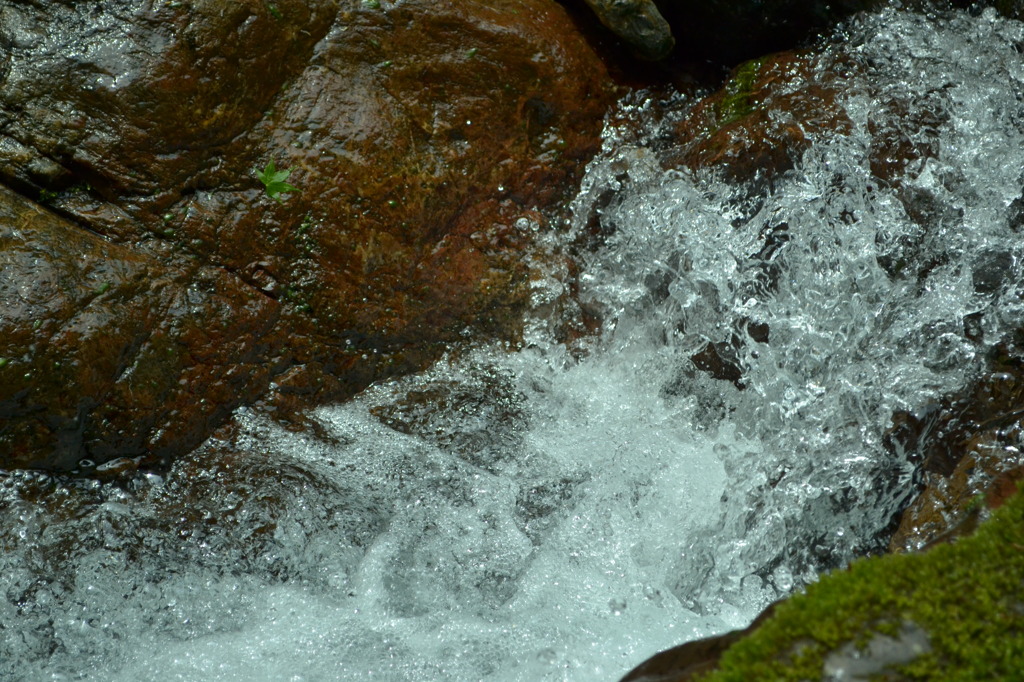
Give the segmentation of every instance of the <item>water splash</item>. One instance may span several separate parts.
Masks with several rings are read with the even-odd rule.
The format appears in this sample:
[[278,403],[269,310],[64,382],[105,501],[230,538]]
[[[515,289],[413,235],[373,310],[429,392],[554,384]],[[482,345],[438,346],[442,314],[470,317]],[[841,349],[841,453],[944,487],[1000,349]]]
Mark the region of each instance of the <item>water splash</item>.
[[[165,479],[141,476],[126,488],[93,482],[65,485],[31,473],[9,474],[1,480],[0,676],[5,679],[202,680],[613,680],[657,649],[747,623],[765,604],[859,554],[875,549],[913,474],[911,454],[882,444],[893,412],[923,410],[979,373],[992,346],[1024,322],[1022,178],[1024,163],[1022,26],[989,13],[932,19],[890,10],[853,21],[838,47],[823,50],[820,67],[842,59],[856,64],[841,98],[852,132],[819,136],[797,165],[765,190],[660,167],[652,101],[639,93],[623,104],[617,118],[648,121],[647,127],[609,126],[603,153],[591,166],[574,206],[576,222],[551,248],[566,248],[596,226],[601,239],[582,259],[580,305],[603,316],[603,334],[569,349],[551,340],[550,327],[572,322],[557,272],[537,281],[537,313],[524,349],[478,348],[417,375],[374,387],[346,405],[317,410],[305,434],[290,433],[251,412],[240,413],[238,434],[177,464]],[[873,165],[880,131],[926,152],[883,182]],[[712,348],[726,379],[712,378],[693,358]]]

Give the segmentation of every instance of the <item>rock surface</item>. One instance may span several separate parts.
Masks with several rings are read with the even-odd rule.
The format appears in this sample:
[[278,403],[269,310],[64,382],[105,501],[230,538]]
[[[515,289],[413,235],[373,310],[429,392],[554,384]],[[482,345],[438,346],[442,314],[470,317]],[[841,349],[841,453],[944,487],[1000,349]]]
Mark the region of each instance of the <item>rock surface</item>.
[[921,461],[922,490],[902,515],[889,547],[892,552],[908,552],[970,532],[975,528],[985,509],[999,507],[1024,478],[1024,458],[1019,449],[1024,409],[1024,369],[1018,349],[1004,347],[995,361],[991,372],[961,394],[947,399],[925,415],[897,414],[889,437],[889,447],[911,452]]
[[[139,269],[146,288],[162,290],[163,300],[132,299],[138,313],[150,318],[124,337],[127,348],[165,318],[173,300],[189,295],[192,273],[203,272],[231,295],[240,319],[208,339],[239,338],[223,348],[196,348],[178,358],[182,380],[195,371],[254,364],[263,368],[226,406],[250,401],[272,377],[270,401],[286,408],[350,395],[374,379],[423,366],[469,330],[514,339],[527,295],[528,265],[522,255],[598,146],[602,117],[614,94],[601,61],[575,30],[565,10],[549,0],[503,0],[499,2],[261,2],[129,2],[28,4],[0,0],[0,181],[122,248],[112,249],[90,236],[96,254],[163,264],[166,270]],[[67,443],[59,453],[0,458],[4,465],[70,466],[76,456],[100,461],[155,448],[169,457],[202,436],[194,422],[195,436],[157,447],[140,432],[124,438],[80,432],[81,424],[103,422],[85,385],[73,382],[67,395],[48,361],[55,348],[43,346],[27,360],[37,380],[31,410],[65,414],[64,400],[77,405],[59,429]],[[152,429],[168,435],[188,422],[164,392],[150,402]],[[292,172],[288,180],[299,189],[272,201],[254,174],[270,161]],[[116,385],[124,364],[110,342],[113,359],[90,368],[99,383]],[[74,317],[86,294],[76,291],[69,304],[43,304],[31,314]],[[69,253],[50,250],[56,271],[72,271]],[[201,383],[191,388],[196,400],[221,401]],[[108,322],[95,338],[120,338],[121,330]],[[3,329],[14,329],[22,320],[4,311]],[[28,341],[5,334],[0,343],[12,347]],[[18,202],[14,215],[31,211]],[[168,278],[159,288],[150,278]]]
[[774,606],[769,606],[746,628],[703,639],[692,641],[656,654],[629,672],[620,682],[686,682],[699,679],[704,675],[712,672],[716,669],[723,654],[736,643],[757,630],[760,625],[772,615]]
[[781,680],[1014,679],[1024,661],[1024,603],[1019,585],[1024,569],[1024,493],[1017,493],[972,535],[919,554],[878,557],[855,562],[848,570],[826,576],[802,594],[775,604],[750,632],[732,633],[658,654],[626,677],[622,682],[680,682],[696,679],[712,682],[763,679]]
[[670,27],[652,0],[586,0],[587,4],[595,13],[602,23],[627,42],[641,57],[651,60],[663,59],[670,53],[675,44]]
[[179,271],[150,256],[108,242],[0,187],[0,354],[0,452],[5,466],[68,470],[87,458],[98,463],[114,457],[149,455],[160,459],[197,446],[238,404],[255,399],[267,386],[274,366],[268,361],[274,351],[265,338],[279,317],[279,305],[221,270],[198,265]]
[[848,117],[835,100],[843,85],[843,73],[831,65],[823,68],[814,54],[785,52],[747,62],[737,67],[720,90],[698,103],[690,113],[676,125],[673,134],[677,143],[663,160],[666,166],[721,173],[729,181],[738,183],[755,181],[754,190],[762,188],[778,175],[792,168],[815,136],[827,133],[845,133],[852,126]]

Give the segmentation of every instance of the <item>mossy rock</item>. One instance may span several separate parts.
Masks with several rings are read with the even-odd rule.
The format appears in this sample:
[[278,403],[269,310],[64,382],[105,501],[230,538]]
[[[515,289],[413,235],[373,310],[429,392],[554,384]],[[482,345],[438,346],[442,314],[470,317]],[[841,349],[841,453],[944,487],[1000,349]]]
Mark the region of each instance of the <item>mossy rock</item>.
[[829,575],[800,595],[777,605],[774,613],[756,631],[724,652],[718,670],[700,678],[708,682],[778,680],[849,679],[875,679],[946,680],[1017,679],[1024,667],[1024,494],[1018,492],[970,537],[917,554],[876,557],[855,562],[848,570]]

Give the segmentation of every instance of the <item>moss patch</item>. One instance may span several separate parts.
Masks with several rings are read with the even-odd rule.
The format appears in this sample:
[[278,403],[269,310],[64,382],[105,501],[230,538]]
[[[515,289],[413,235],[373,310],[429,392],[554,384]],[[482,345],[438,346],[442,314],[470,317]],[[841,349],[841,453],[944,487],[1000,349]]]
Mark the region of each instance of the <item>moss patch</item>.
[[701,679],[708,681],[791,680],[821,679],[825,657],[848,642],[863,644],[876,633],[887,632],[885,624],[913,623],[927,632],[931,650],[896,670],[906,679],[950,680],[1015,679],[1024,668],[1024,493],[1019,492],[972,536],[916,555],[891,555],[857,561],[848,570],[827,576],[804,593],[777,605],[774,616],[749,637],[737,643],[724,654],[718,670]]
[[752,99],[753,90],[762,65],[766,62],[765,57],[745,62],[736,68],[733,76],[726,84],[723,89],[723,96],[716,108],[716,117],[720,127],[726,126],[756,111],[756,106]]

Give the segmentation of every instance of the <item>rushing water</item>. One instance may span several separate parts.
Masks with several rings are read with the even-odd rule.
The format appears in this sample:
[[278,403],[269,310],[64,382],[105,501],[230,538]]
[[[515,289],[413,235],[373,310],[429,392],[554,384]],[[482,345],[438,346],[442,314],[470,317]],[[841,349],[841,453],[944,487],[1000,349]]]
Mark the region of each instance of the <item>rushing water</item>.
[[[163,477],[140,476],[127,485],[56,482],[32,473],[0,477],[0,678],[7,680],[614,680],[658,649],[746,624],[763,606],[855,556],[876,548],[914,473],[907,454],[882,442],[895,410],[923,411],[981,371],[988,349],[1024,321],[1022,170],[1024,166],[1024,30],[989,13],[932,19],[890,11],[857,20],[819,59],[823,68],[840,55],[864,67],[845,84],[842,101],[854,127],[848,135],[821,135],[793,170],[767,189],[731,186],[707,175],[661,171],[653,147],[664,143],[658,123],[646,120],[655,103],[638,93],[623,103],[605,143],[574,204],[575,223],[545,247],[557,253],[594,230],[601,235],[582,258],[580,304],[605,320],[602,334],[567,346],[552,341],[552,328],[572,326],[581,312],[565,298],[560,273],[549,270],[536,281],[536,310],[523,348],[479,347],[452,357],[424,373],[373,387],[348,404],[317,410],[303,436],[243,410],[231,448],[240,454],[209,462],[201,451]],[[870,174],[869,128],[902,125],[907,138],[932,150],[933,157],[910,165],[898,182],[884,184]],[[717,344],[739,377],[727,382],[696,369],[691,358],[709,342]],[[683,116],[689,103],[682,98],[668,107]]]

